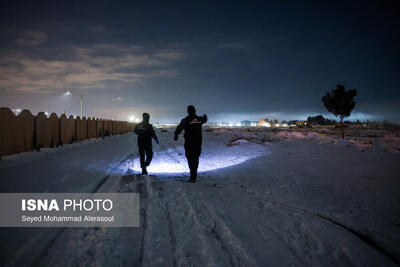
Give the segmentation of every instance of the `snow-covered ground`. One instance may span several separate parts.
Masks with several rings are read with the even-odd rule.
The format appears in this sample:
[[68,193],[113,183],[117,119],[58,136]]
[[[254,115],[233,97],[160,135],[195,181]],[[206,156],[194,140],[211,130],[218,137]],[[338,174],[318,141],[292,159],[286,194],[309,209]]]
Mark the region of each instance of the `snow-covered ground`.
[[161,144],[152,146],[155,152],[149,176],[138,175],[138,155],[135,136],[129,134],[52,149],[7,157],[0,162],[0,192],[139,192],[141,196],[141,228],[0,228],[0,263],[5,266],[223,266],[299,266],[303,265],[332,266],[396,266],[400,261],[400,140],[399,132],[372,131],[365,130],[349,131],[346,140],[338,140],[337,129],[313,129],[291,130],[206,128],[200,166],[199,183],[187,184],[187,166],[184,155],[182,136],[178,142],[173,141],[172,129],[157,130]]

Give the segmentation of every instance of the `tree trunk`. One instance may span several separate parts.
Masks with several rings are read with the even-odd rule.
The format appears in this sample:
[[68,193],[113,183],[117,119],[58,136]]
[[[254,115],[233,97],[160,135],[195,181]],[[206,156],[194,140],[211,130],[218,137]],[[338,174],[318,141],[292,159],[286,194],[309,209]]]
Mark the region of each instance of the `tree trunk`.
[[344,139],[344,127],[343,122],[343,118],[341,115],[341,122],[340,120],[341,125],[341,129],[342,139]]

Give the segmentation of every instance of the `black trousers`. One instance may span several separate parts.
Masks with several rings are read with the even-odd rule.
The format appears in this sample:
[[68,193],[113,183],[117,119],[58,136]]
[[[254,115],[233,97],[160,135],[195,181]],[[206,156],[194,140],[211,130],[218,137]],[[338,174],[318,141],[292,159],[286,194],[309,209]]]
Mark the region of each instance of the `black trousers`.
[[184,147],[185,149],[185,155],[187,159],[190,171],[190,176],[191,180],[196,180],[197,176],[197,172],[199,163],[199,159],[201,152],[201,143],[185,143]]
[[150,146],[142,146],[140,145],[138,146],[139,150],[140,160],[141,168],[148,166],[149,166],[152,160],[153,154],[152,147]]

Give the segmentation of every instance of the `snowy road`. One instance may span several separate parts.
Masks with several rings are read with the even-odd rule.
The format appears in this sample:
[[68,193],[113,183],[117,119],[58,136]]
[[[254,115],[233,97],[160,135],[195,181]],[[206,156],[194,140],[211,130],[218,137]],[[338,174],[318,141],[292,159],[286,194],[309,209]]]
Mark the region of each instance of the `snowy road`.
[[161,145],[154,145],[155,154],[149,177],[137,174],[137,149],[132,135],[117,136],[109,139],[6,159],[0,166],[2,192],[139,192],[141,197],[141,228],[49,228],[27,229],[6,228],[0,229],[1,263],[6,266],[258,266],[301,266],[305,265],[332,266],[396,266],[400,260],[400,206],[399,155],[382,151],[378,148],[363,153],[351,146],[321,145],[312,140],[261,142],[247,142],[228,132],[217,133],[209,131],[205,133],[199,184],[188,184],[182,141],[173,142],[171,132],[158,132]]

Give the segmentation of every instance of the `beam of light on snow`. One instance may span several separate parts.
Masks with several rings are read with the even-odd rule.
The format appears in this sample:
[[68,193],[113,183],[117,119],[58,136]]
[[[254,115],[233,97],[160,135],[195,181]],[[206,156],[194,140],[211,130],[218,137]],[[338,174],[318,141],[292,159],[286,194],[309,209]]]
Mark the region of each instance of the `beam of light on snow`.
[[[204,148],[199,161],[199,167],[198,172],[207,172],[240,164],[246,161],[269,153],[268,147],[264,146],[265,145],[251,143],[244,141],[246,142],[240,142],[236,145],[232,146],[219,145],[214,147],[212,146]],[[149,173],[159,174],[184,173],[188,173],[189,170],[183,147],[177,147],[158,152],[155,152],[151,164],[147,169]],[[135,172],[141,172],[139,157],[129,161],[123,167],[125,171],[129,170]]]

